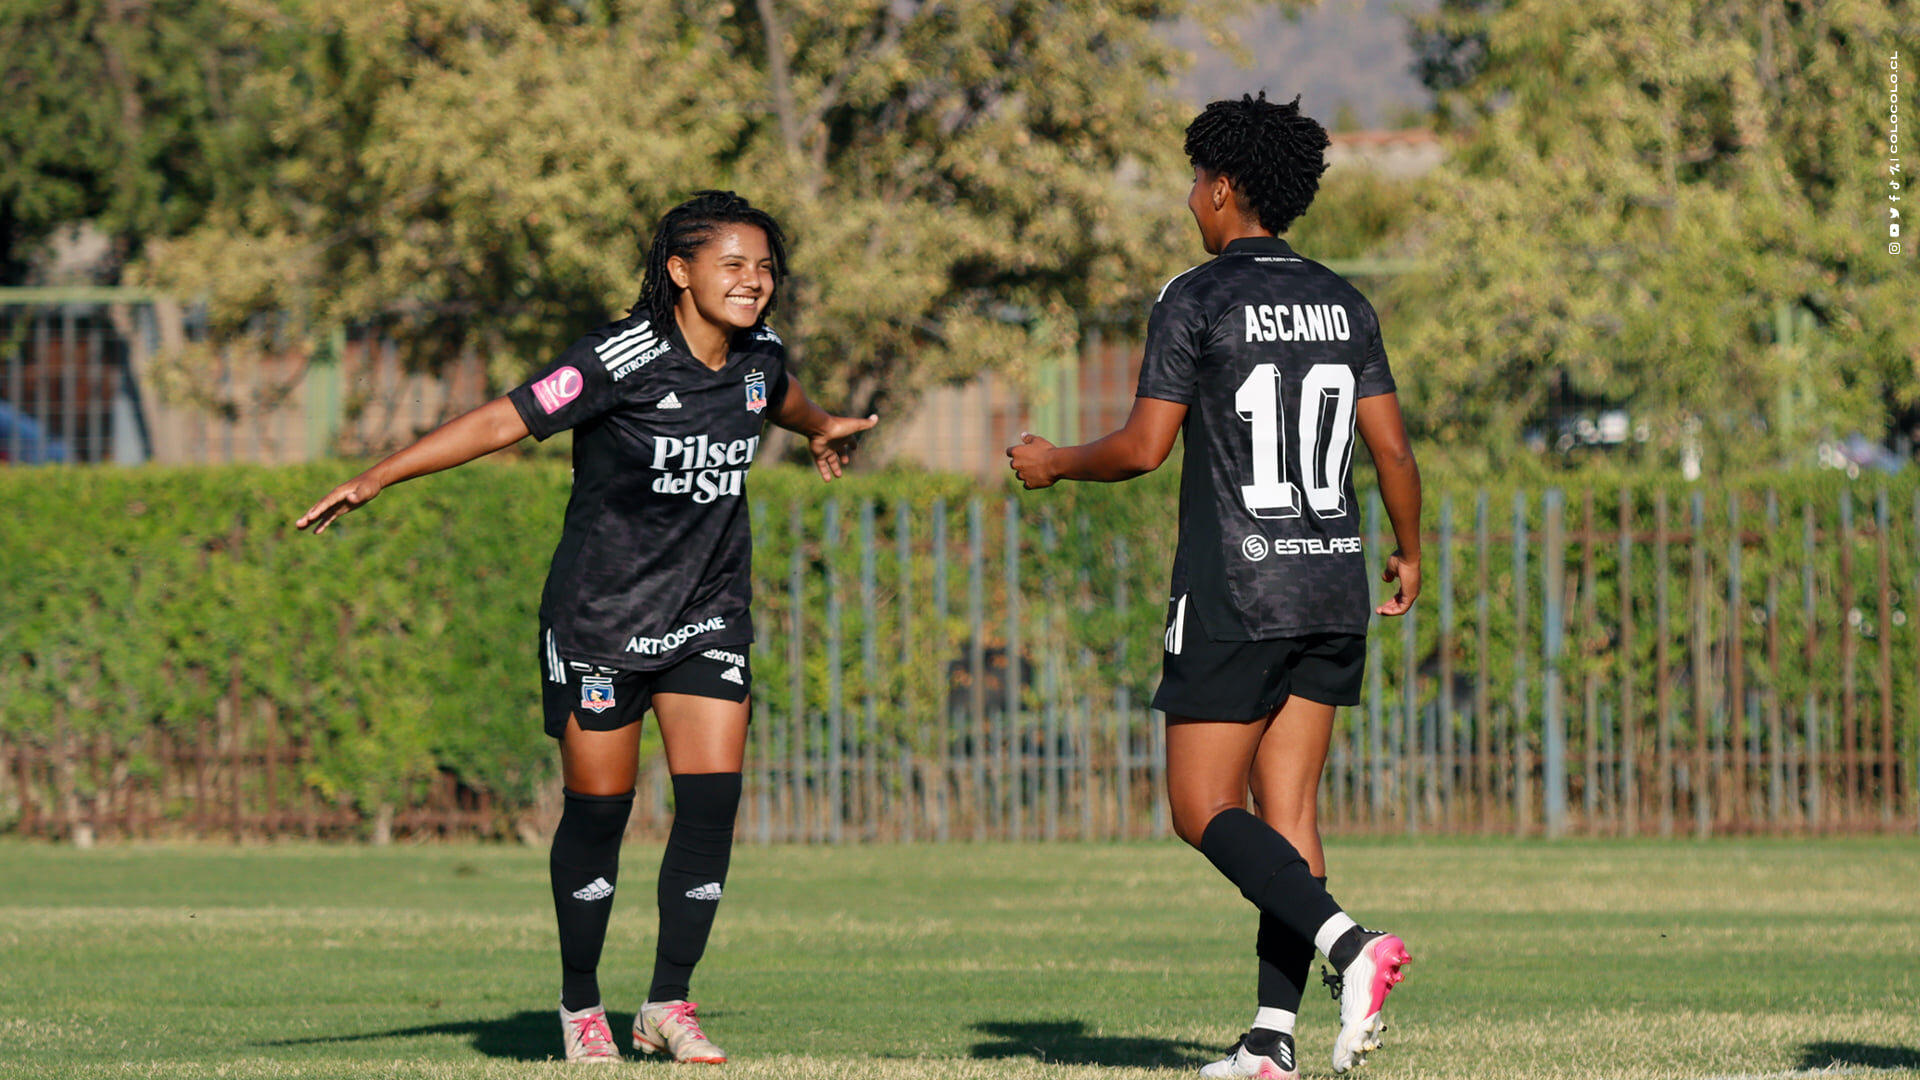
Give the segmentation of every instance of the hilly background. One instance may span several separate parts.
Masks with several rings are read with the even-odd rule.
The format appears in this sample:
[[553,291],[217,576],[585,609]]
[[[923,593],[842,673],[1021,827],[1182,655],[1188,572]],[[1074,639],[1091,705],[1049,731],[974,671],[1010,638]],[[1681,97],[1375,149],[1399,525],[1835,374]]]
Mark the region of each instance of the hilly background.
[[1270,97],[1286,100],[1300,93],[1304,111],[1333,127],[1344,106],[1351,110],[1351,119],[1367,129],[1409,126],[1408,114],[1429,107],[1432,97],[1412,74],[1413,54],[1407,43],[1408,13],[1424,13],[1437,7],[1436,0],[1322,0],[1317,8],[1293,18],[1267,8],[1235,22],[1244,43],[1253,56],[1252,66],[1243,67],[1208,42],[1204,30],[1190,23],[1176,31],[1176,41],[1196,55],[1196,65],[1182,84],[1182,94],[1197,105],[1217,98],[1265,89]]

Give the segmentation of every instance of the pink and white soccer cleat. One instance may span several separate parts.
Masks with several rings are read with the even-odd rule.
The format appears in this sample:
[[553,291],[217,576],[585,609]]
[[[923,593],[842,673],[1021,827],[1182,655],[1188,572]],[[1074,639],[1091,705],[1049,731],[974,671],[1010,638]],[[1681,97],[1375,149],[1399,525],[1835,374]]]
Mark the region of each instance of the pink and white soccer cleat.
[[1365,1060],[1364,1055],[1379,1046],[1379,1037],[1385,1026],[1381,1013],[1387,995],[1404,977],[1403,967],[1412,961],[1404,942],[1396,934],[1381,934],[1366,943],[1355,958],[1341,974],[1340,1007],[1341,1028],[1336,1038],[1332,1054],[1332,1066],[1335,1073],[1344,1073]]
[[696,1003],[688,1001],[646,1002],[636,1017],[633,1035],[634,1049],[647,1053],[669,1052],[675,1061],[681,1063],[724,1064],[727,1060],[725,1052],[709,1040],[695,1017]]
[[604,1007],[597,1006],[573,1012],[562,1006],[559,1011],[562,1029],[565,1060],[569,1062],[617,1064],[622,1059],[607,1023]]

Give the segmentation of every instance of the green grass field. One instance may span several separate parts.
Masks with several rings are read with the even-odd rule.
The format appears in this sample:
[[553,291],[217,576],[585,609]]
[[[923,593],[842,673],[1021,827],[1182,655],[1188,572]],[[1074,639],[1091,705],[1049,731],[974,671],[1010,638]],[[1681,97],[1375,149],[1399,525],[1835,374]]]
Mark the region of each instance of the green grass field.
[[[1333,840],[1335,890],[1363,921],[1401,931],[1418,959],[1390,1008],[1390,1041],[1360,1077],[1760,1077],[1831,1068],[1856,1076],[1920,1076],[1920,841],[1535,842]],[[515,847],[135,847],[80,851],[0,844],[0,1076],[487,1077],[555,1072],[557,966],[543,852]],[[1171,844],[740,849],[696,992],[709,1033],[735,1057],[726,1073],[743,1077],[1061,1078],[1189,1075],[1231,1040],[1251,1016],[1253,912],[1197,853]],[[629,1022],[651,967],[653,845],[631,845],[601,979],[618,1026]],[[1318,991],[1304,1005],[1300,1033],[1305,1076],[1327,1076],[1333,1005]]]

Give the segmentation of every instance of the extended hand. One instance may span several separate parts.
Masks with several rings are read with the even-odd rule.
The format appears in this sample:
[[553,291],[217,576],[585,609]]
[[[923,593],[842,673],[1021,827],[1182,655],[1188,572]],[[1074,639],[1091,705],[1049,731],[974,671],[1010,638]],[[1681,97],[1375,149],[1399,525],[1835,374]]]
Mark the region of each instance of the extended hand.
[[336,519],[374,499],[382,489],[382,484],[364,474],[333,489],[295,522],[296,529],[305,529],[311,524],[316,536]]
[[829,416],[823,431],[809,437],[809,448],[823,481],[830,482],[841,475],[842,466],[848,465],[857,446],[859,433],[869,430],[878,423],[877,413],[863,419]]
[[1039,489],[1049,487],[1058,480],[1059,474],[1048,467],[1048,453],[1055,445],[1043,438],[1023,431],[1020,444],[1008,448],[1006,452],[1010,460],[1010,466],[1027,489]]
[[1389,557],[1381,579],[1386,582],[1399,581],[1399,588],[1396,595],[1378,607],[1375,612],[1384,616],[1397,616],[1405,614],[1412,606],[1420,590],[1420,565],[1418,559],[1407,560],[1397,549]]

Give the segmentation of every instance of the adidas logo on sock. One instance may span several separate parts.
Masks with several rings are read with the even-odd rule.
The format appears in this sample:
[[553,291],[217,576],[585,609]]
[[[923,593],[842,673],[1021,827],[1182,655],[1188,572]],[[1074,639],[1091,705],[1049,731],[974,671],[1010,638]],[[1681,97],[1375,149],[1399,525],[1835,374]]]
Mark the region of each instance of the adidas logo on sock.
[[663,410],[679,409],[683,407],[675,392],[671,392],[658,402],[656,408]]
[[723,680],[739,685],[744,685],[743,678],[739,667],[735,666],[728,669],[720,676]]
[[716,901],[722,898],[722,885],[717,882],[710,882],[685,892],[685,896],[690,899],[708,901]]
[[593,882],[571,894],[574,898],[585,901],[595,901],[605,899],[611,896],[614,891],[614,886],[606,881],[604,877],[597,877]]

